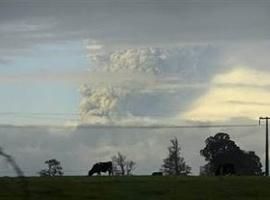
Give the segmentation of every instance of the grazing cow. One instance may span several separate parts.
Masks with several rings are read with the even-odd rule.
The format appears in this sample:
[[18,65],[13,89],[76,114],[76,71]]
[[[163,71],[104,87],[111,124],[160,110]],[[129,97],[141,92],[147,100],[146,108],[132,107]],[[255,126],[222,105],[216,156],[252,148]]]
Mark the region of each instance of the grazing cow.
[[154,172],[153,171],[152,176],[163,176],[163,173],[161,172]]
[[94,164],[91,170],[89,171],[88,176],[92,176],[95,172],[96,173],[99,175],[102,173],[100,172],[107,172],[108,170],[108,174],[111,175],[113,174],[113,166],[111,161],[107,162],[101,162]]

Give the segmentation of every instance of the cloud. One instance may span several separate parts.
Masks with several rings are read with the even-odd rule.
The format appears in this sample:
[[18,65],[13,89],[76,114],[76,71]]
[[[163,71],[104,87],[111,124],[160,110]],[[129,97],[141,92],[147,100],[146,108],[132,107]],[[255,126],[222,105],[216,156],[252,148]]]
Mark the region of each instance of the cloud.
[[[181,79],[205,80],[213,72],[218,71],[222,68],[220,60],[221,59],[220,52],[220,47],[213,45],[206,44],[186,45],[178,45],[174,47],[140,47],[128,48],[112,49],[109,47],[96,43],[92,44],[91,43],[87,46],[88,54],[91,64],[90,71],[105,72],[114,72],[121,73],[125,72],[140,73],[150,75],[152,74],[165,76],[181,75]],[[97,48],[92,49],[91,45],[98,46]]]
[[252,102],[246,101],[235,101],[231,100],[233,101],[227,101],[226,103],[234,104],[243,105],[244,104],[249,105],[264,106],[270,106],[270,103],[255,102],[250,101]]
[[0,83],[19,84],[31,84],[36,83],[36,84],[40,83],[57,82],[68,82],[81,83],[85,80],[86,80],[91,76],[86,73],[88,72],[74,71],[68,70],[62,71],[44,70],[40,72],[17,72],[16,74],[12,74],[10,75],[6,74],[0,75]]
[[188,2],[169,0],[162,2],[154,0],[148,0],[147,2],[137,1],[124,1],[120,0],[87,2],[83,1],[75,2],[68,1],[62,2],[48,2],[32,1],[30,0],[23,3],[16,1],[0,2],[0,32],[1,36],[0,40],[1,46],[0,50],[1,56],[8,57],[26,53],[32,50],[34,46],[42,44],[53,44],[58,42],[90,39],[102,42],[107,45],[117,47],[170,46],[182,44],[215,43],[243,43],[255,41],[265,41],[269,40],[269,28],[268,24],[269,14],[268,2],[260,1],[256,3],[247,2],[243,8],[241,1],[227,2],[222,1]]
[[[89,79],[84,79],[84,83],[81,90],[81,115],[82,123],[86,124],[121,125],[138,125],[173,124],[169,121],[174,117],[176,103],[179,108],[187,103],[183,102],[186,101],[207,88],[209,78],[218,71],[224,70],[220,61],[217,48],[207,45],[186,46],[174,48],[157,48],[153,47],[145,48],[133,48],[113,50],[95,42],[88,47],[88,56],[90,60],[89,75]],[[181,101],[181,105],[176,101]],[[188,98],[184,96],[188,94]]]
[[258,117],[262,115],[266,115],[270,113],[270,109],[269,105],[268,100],[270,96],[269,90],[264,87],[269,85],[269,81],[270,73],[266,71],[257,71],[257,70],[240,67],[241,68],[237,67],[231,71],[227,73],[216,75],[213,79],[212,86],[206,94],[202,96],[191,105],[189,110],[181,116],[186,119],[190,119],[198,121],[225,121],[231,118],[243,117],[253,119],[258,119]]
[[241,85],[246,86],[244,85],[251,86],[269,86],[270,84],[270,76],[268,71],[259,71],[250,67],[246,66],[235,66],[233,70],[227,73],[225,74],[227,75],[221,74],[214,77],[213,82],[215,84],[220,84],[226,86],[226,84],[233,85],[238,86],[236,85]]
[[0,65],[4,65],[2,66],[10,64],[11,61],[7,59],[0,59]]
[[166,55],[161,51],[157,48],[132,48],[128,49],[102,53],[94,52],[91,48],[89,52],[89,56],[91,60],[94,64],[93,65],[97,71],[114,72],[130,72],[151,73],[156,74],[160,73],[160,69],[162,65],[162,61]]
[[87,86],[88,85],[84,85],[80,88],[82,99],[81,97],[80,109],[81,121],[84,123],[100,123],[102,124],[110,122],[113,115],[117,115],[117,109],[119,98],[120,98],[118,93],[117,95],[116,89],[108,87],[101,87],[93,89]]

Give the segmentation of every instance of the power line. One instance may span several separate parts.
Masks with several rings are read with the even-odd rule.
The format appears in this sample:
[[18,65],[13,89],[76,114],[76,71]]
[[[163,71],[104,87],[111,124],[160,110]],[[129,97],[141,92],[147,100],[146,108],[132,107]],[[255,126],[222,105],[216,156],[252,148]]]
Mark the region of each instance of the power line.
[[243,128],[258,127],[258,125],[256,124],[230,124],[232,125],[226,124],[205,125],[146,125],[142,126],[134,125],[136,126],[128,125],[76,125],[72,126],[48,125],[26,125],[6,124],[0,124],[0,127],[5,128],[48,128],[63,129],[67,128],[88,129],[186,129],[207,128]]
[[71,113],[59,112],[51,113],[31,112],[27,113],[21,112],[0,112],[0,117],[24,118],[28,118],[38,120],[57,120],[70,121],[77,122],[78,125],[67,126],[55,125],[49,125],[51,124],[43,125],[33,125],[35,124],[30,125],[8,124],[0,124],[0,127],[12,127],[25,128],[23,127],[31,128],[31,127],[35,128],[40,127],[65,128],[73,128],[75,127],[81,129],[184,129],[207,128],[240,128],[257,127],[259,124],[216,124],[208,123],[191,124],[187,125],[183,124],[162,124],[154,123],[156,124],[136,125],[129,125],[113,124],[82,124],[80,121],[80,113]]
[[256,127],[259,125],[255,124],[234,124],[230,125],[224,124],[216,124],[214,125],[154,125],[136,126],[132,126],[110,125],[102,125],[104,126],[96,125],[79,125],[78,128],[110,128],[133,129],[138,129],[136,128],[145,129],[185,129],[204,128],[241,128],[252,127]]
[[[257,124],[201,124],[192,124],[188,125],[182,124],[166,124],[132,125],[123,125],[115,124],[109,125],[103,124],[105,125],[93,124],[81,124],[79,119],[80,113],[50,113],[32,112],[28,113],[18,112],[0,112],[0,117],[27,118],[38,120],[56,120],[71,121],[79,123],[76,127],[80,129],[185,129],[208,128],[240,128],[257,127]],[[31,127],[35,128],[40,127],[65,128],[74,128],[74,126],[69,126],[53,125],[47,124],[49,125],[27,125],[7,124],[0,124],[1,127],[22,127],[20,128],[27,127]]]

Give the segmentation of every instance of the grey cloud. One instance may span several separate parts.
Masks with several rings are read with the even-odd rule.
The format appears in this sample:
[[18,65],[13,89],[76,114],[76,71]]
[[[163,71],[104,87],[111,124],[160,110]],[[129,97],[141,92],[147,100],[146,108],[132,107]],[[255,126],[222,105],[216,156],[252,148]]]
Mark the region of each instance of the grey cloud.
[[11,60],[5,59],[0,59],[0,65],[6,65],[10,64]]
[[11,27],[6,24],[15,24],[23,22],[30,27],[28,31],[14,31],[14,27],[9,30],[0,31],[1,51],[21,49],[31,49],[33,45],[45,43],[53,43],[58,41],[77,40],[91,38],[89,39],[98,40],[108,44],[119,46],[172,45],[179,43],[232,42],[265,40],[269,39],[269,28],[268,24],[269,16],[269,4],[265,1],[252,2],[234,1],[235,2],[215,1],[194,2],[169,0],[165,2],[153,0],[145,1],[119,1],[61,1],[61,3],[57,1],[1,1],[0,12],[0,26]]

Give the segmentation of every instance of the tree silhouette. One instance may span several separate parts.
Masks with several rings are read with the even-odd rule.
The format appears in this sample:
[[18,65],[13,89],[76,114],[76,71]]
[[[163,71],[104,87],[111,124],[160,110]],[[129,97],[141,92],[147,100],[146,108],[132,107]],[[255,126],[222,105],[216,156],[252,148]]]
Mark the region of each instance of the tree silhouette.
[[169,154],[168,157],[163,160],[163,164],[161,167],[161,171],[165,173],[163,174],[170,175],[187,175],[190,173],[191,169],[185,162],[183,157],[181,157],[180,153],[181,149],[180,144],[179,146],[178,139],[176,138],[170,140],[171,144],[172,145],[168,147]]
[[204,174],[208,175],[219,174],[218,170],[219,170],[221,166],[230,164],[234,166],[234,170],[235,174],[240,175],[259,175],[262,173],[261,169],[262,165],[261,164],[260,159],[254,152],[250,151],[247,152],[242,150],[236,145],[234,141],[231,140],[229,134],[225,133],[218,133],[214,136],[209,136],[205,141],[206,147],[200,151],[201,155],[205,157],[205,160],[209,162],[204,166]]
[[44,169],[39,172],[40,176],[62,176],[63,174],[61,165],[60,161],[59,161],[55,159],[51,159],[46,161],[45,160],[45,164],[46,164],[48,168],[46,169]]
[[124,176],[125,175],[132,175],[133,171],[135,170],[136,164],[134,161],[130,160],[127,159],[127,157],[119,152],[118,153],[118,154],[112,157],[113,167],[113,174],[116,175],[120,175]]

